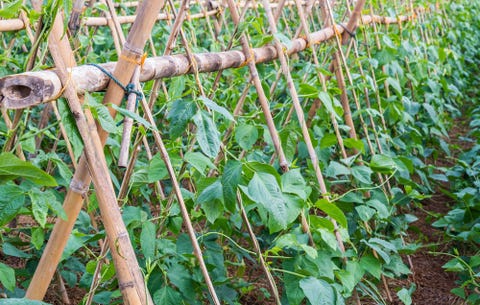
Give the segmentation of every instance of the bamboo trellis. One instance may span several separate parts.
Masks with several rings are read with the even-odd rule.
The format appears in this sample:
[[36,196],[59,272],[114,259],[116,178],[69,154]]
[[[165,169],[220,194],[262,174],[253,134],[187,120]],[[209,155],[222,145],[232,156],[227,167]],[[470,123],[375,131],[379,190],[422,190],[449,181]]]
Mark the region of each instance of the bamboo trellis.
[[[345,24],[336,24],[332,17],[327,26],[315,32],[310,32],[301,8],[312,8],[315,1],[282,1],[272,4],[265,0],[262,6],[268,17],[271,31],[275,36],[277,20],[282,17],[284,6],[296,7],[302,19],[305,36],[292,39],[288,49],[275,39],[275,44],[256,48],[250,48],[246,37],[242,37],[242,50],[226,50],[222,52],[192,54],[185,39],[181,41],[188,54],[169,55],[170,43],[164,56],[143,59],[143,49],[148,40],[154,22],[159,20],[174,21],[180,27],[185,18],[183,10],[178,14],[158,13],[163,3],[145,0],[137,7],[139,18],[132,16],[112,16],[119,23],[133,23],[119,61],[99,65],[104,71],[90,65],[76,66],[68,58],[73,57],[71,49],[57,50],[52,45],[62,41],[60,22],[50,40],[51,52],[56,64],[56,69],[24,73],[0,78],[0,106],[5,117],[6,109],[22,109],[53,101],[64,95],[71,102],[71,109],[81,120],[77,122],[85,143],[85,154],[80,161],[64,205],[69,217],[68,221],[58,220],[26,296],[33,299],[42,299],[48,286],[65,244],[80,210],[84,193],[93,177],[96,190],[108,190],[102,200],[103,209],[110,212],[102,212],[106,228],[110,222],[119,220],[112,203],[116,201],[104,162],[101,155],[101,145],[105,144],[108,134],[99,127],[98,134],[89,143],[86,131],[93,129],[93,120],[88,112],[83,114],[79,104],[82,94],[107,90],[104,101],[119,105],[125,92],[106,75],[105,71],[113,75],[123,84],[130,83],[136,69],[138,82],[157,81],[176,76],[220,71],[248,65],[260,97],[262,90],[256,69],[256,65],[279,59],[288,84],[305,141],[309,143],[310,139],[307,123],[310,117],[304,118],[302,106],[295,90],[286,57],[299,53],[316,44],[326,43],[335,38],[345,42],[358,25],[397,24],[411,20],[414,16],[385,17],[372,14],[360,16],[364,1]],[[128,246],[122,228],[116,230],[107,228],[107,238],[110,242],[110,249],[119,251],[117,242],[121,239],[126,242],[123,254],[113,256],[119,280],[119,284],[126,304],[150,304],[151,300],[140,275],[134,271],[138,269],[133,251]],[[182,214],[190,233],[197,257],[202,265],[201,249],[195,245],[196,238],[189,219],[188,211],[184,206],[178,183],[160,134],[154,132],[155,142],[161,152],[174,186],[174,192],[182,206]],[[229,10],[236,27],[244,15],[239,15],[240,8],[257,10],[260,5],[255,2],[234,3],[230,0],[226,6],[215,5],[215,9],[189,15],[189,19],[223,15]],[[0,20],[0,31],[16,31],[29,27],[24,19]],[[270,288],[278,305],[280,300],[273,277],[268,271],[257,244],[256,250],[271,284]],[[99,26],[108,25],[108,17],[87,17],[81,23],[86,26]],[[142,98],[142,104],[146,119],[152,126],[156,125],[150,109],[153,105]],[[313,162],[322,194],[328,199],[328,194],[319,165]],[[252,240],[255,239],[239,195],[238,203]],[[282,168],[289,169],[281,155],[281,144],[277,143],[277,154]],[[220,304],[212,284],[208,287],[214,304]],[[316,155],[310,142],[309,147],[311,159],[315,161]],[[122,267],[121,261],[125,252],[129,263]],[[211,282],[205,266],[202,266],[207,283]],[[264,103],[264,114],[268,122],[268,104]],[[338,234],[340,249],[345,250],[342,241]],[[364,133],[368,137],[367,127],[363,121]],[[279,132],[271,128],[272,138]],[[200,92],[204,92],[201,83],[197,82]],[[215,27],[218,33],[222,24],[218,23]],[[341,66],[338,53],[336,65]],[[115,117],[115,111],[110,108],[110,114]],[[308,222],[302,221],[308,231]],[[125,6],[139,5],[132,2]],[[351,80],[344,60],[347,75]],[[374,148],[370,144],[370,148],[374,154]],[[353,120],[351,126],[354,133]]]

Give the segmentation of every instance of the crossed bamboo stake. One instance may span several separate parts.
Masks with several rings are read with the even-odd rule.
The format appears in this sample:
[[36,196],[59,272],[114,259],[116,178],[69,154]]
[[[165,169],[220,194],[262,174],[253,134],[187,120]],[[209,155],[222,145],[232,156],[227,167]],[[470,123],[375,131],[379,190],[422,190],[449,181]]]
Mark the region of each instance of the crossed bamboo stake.
[[[69,42],[63,34],[63,23],[61,15],[58,13],[49,40],[49,47],[56,64],[64,88],[64,92],[84,143],[84,153],[79,162],[79,167],[75,173],[65,199],[64,208],[67,215],[67,221],[58,219],[25,296],[30,299],[43,299],[74,224],[82,206],[83,199],[92,178],[97,191],[97,196],[111,251],[117,273],[120,289],[126,304],[154,304],[147,289],[126,229],[122,219],[108,171],[102,148],[106,141],[108,134],[99,127],[98,131],[92,116],[88,109],[83,112],[80,99],[77,94],[69,74],[75,62]],[[163,5],[163,1],[150,1],[146,0],[138,7],[137,15],[142,17],[135,22],[124,46],[121,57],[115,68],[114,75],[123,83],[129,82],[135,68],[143,55],[143,48],[148,37],[143,33],[151,31],[155,20],[155,16]],[[119,105],[123,97],[123,90],[112,81],[103,100]],[[111,108],[112,117],[116,112]]]

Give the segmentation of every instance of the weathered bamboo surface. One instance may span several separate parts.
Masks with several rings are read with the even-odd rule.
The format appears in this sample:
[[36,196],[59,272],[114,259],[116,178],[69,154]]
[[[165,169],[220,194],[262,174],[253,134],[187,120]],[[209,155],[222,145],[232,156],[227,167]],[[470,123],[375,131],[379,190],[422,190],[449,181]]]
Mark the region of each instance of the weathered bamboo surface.
[[[25,29],[25,23],[22,19],[14,19],[0,20],[0,32],[17,31]],[[108,19],[105,17],[87,17],[82,20],[82,25],[89,26],[106,26],[108,23]],[[220,8],[210,10],[203,13],[198,13],[189,15],[189,19],[196,19],[203,18],[207,16],[213,16],[221,12]],[[136,20],[136,15],[131,15],[129,16],[119,16],[118,19],[120,24],[132,23]],[[157,15],[157,20],[174,20],[174,15],[165,13],[161,13]]]
[[[0,32],[19,31],[25,29],[26,25],[23,19],[17,18],[11,18],[13,19],[0,20]],[[222,12],[223,8],[222,6],[215,2],[212,2],[214,8],[205,12],[197,13],[192,14],[188,15],[188,19],[195,19],[204,18],[208,16],[214,16]],[[86,17],[82,20],[81,24],[85,26],[91,26],[95,27],[102,26],[106,26],[108,23],[108,19],[105,17]],[[134,22],[136,18],[135,14],[128,16],[119,16],[118,20],[120,24],[130,24]],[[162,20],[173,20],[174,18],[172,14],[166,13],[160,13],[157,17],[157,21]],[[247,2],[249,3],[240,3],[238,7],[243,7],[247,5],[252,8],[256,8],[262,6],[257,3]],[[136,2],[129,2],[131,3],[122,4],[128,7],[133,7],[139,4]],[[289,1],[284,5],[291,5],[295,2]],[[271,7],[276,7],[275,2]]]
[[[61,83],[56,71],[52,69],[43,71],[21,73],[0,78],[0,107],[11,109],[19,109],[51,101],[59,97],[62,92]],[[173,77],[193,73],[194,71],[187,55],[183,54],[164,56],[150,58],[145,61],[140,76],[141,82],[157,79]],[[239,50],[233,50],[224,52],[208,53],[200,53],[194,55],[198,72],[204,73],[217,71],[225,69],[242,67],[248,63],[249,58],[246,58],[243,52]],[[74,67],[70,72],[70,76],[76,85],[77,94],[101,91],[107,87],[110,78],[96,67],[88,65]],[[304,37],[293,39],[286,53],[290,55],[305,50],[308,46],[307,42],[315,44],[322,43],[334,37],[336,30],[339,35],[345,31],[344,26],[334,25],[310,34],[308,38]],[[269,45],[252,49],[256,63],[263,63],[275,60],[278,56],[275,46]],[[362,16],[362,24],[378,23],[385,24],[395,24],[409,20],[409,16],[385,17],[374,15]],[[115,67],[116,62],[108,62],[100,66],[111,73]]]

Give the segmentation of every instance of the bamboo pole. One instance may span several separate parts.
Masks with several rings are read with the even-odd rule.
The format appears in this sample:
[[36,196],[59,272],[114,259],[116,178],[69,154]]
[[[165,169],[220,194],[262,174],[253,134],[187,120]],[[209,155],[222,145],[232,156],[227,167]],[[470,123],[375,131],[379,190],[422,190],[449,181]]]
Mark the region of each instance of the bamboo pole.
[[[74,224],[82,206],[83,199],[91,181],[87,164],[87,160],[85,154],[80,160],[78,168],[75,172],[64,202],[64,209],[67,215],[67,220],[58,219],[52,231],[51,235],[27,292],[27,297],[37,299],[42,299],[45,294],[46,290],[61,257],[62,253]],[[114,74],[121,82],[125,83],[129,81],[137,64],[141,57],[146,41],[155,21],[155,18],[158,12],[163,5],[163,1],[152,1],[144,0],[138,9],[138,15],[143,17],[138,19],[138,22],[134,23],[129,35],[120,59],[115,68]],[[119,104],[123,97],[123,90],[112,82],[109,86],[110,88],[105,96],[104,100],[115,104]],[[104,145],[108,135],[105,131],[100,130],[98,135],[103,146]],[[111,207],[113,213],[118,213],[118,207],[116,204],[115,208]],[[117,247],[117,240],[114,238],[112,250]],[[75,82],[68,73],[68,79],[74,83]],[[125,236],[121,235],[121,239],[128,239],[128,234]],[[115,116],[115,111],[111,109],[111,115]],[[65,88],[72,91],[72,85]],[[145,297],[145,291],[139,293]],[[104,188],[112,187],[107,184]],[[100,183],[105,183],[105,181],[96,181]],[[134,270],[125,270],[129,272]]]
[[[0,79],[0,94],[3,98],[0,103],[0,107],[15,109],[23,108],[50,101],[60,94],[62,87],[57,70],[43,70],[45,71],[30,72],[7,76]],[[183,54],[164,56],[150,58],[145,61],[140,77],[141,83],[145,81],[195,73],[191,66],[187,55]],[[246,64],[250,57],[246,57],[242,51],[234,50],[231,51],[193,54],[199,73],[218,71],[224,69],[241,67]],[[72,68],[71,77],[76,84],[77,93],[93,92],[105,90],[110,79],[104,73],[92,66],[85,65]],[[289,55],[305,50],[309,44],[317,44],[328,40],[336,35],[332,25],[316,32],[311,33],[308,38],[298,38],[291,41],[291,47],[284,52]],[[251,49],[256,63],[262,63],[274,60],[278,57],[278,53],[274,46],[268,46]],[[398,23],[396,18],[371,15],[362,17],[364,24],[377,23]],[[115,67],[114,61],[100,65],[107,71],[113,72]],[[338,33],[343,33],[344,29],[336,25]],[[408,20],[408,16],[403,16],[402,20]]]
[[[112,253],[120,289],[126,304],[144,304],[150,300],[147,293],[142,274],[136,260],[135,252],[132,247],[126,228],[123,223],[120,211],[117,206],[115,193],[110,177],[106,161],[103,154],[103,149],[97,133],[93,117],[87,108],[83,114],[81,102],[68,75],[68,69],[75,65],[73,53],[66,38],[63,34],[63,21],[61,15],[57,14],[54,25],[49,37],[49,46],[50,52],[59,70],[61,79],[65,89],[64,93],[75,119],[84,143],[84,149],[90,174],[98,191],[97,196],[105,228],[110,239],[110,248],[115,249]],[[33,286],[29,286],[26,296],[31,299],[43,299],[43,294]],[[41,273],[35,272],[32,282],[36,282],[35,278],[44,277]]]

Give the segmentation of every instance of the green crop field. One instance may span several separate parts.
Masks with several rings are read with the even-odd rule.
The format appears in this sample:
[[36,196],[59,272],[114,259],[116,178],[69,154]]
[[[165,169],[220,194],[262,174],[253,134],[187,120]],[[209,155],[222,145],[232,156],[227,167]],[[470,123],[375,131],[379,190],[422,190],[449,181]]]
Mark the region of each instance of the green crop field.
[[354,1],[310,0],[152,0],[132,1],[106,0],[1,0],[0,13],[0,304],[158,304],[369,305],[373,304],[442,305],[480,304],[480,2],[473,0],[358,0]]

